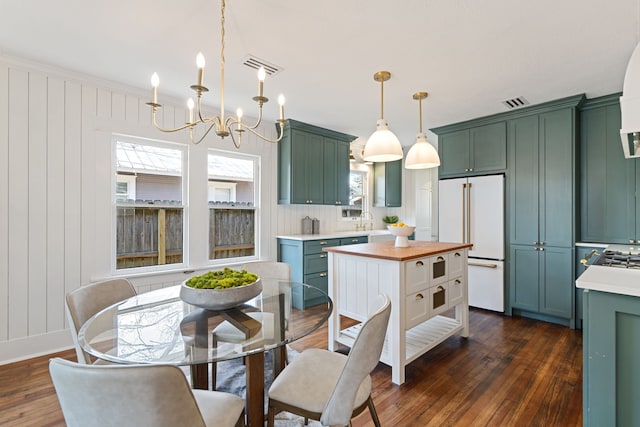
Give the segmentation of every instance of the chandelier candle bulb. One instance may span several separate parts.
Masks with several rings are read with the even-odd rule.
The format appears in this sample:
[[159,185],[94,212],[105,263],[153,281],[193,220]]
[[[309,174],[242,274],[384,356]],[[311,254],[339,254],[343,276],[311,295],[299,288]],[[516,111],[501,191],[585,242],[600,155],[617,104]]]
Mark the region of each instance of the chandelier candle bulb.
[[205,59],[202,53],[203,52],[199,52],[196,58],[196,62],[198,70],[198,77],[197,82],[198,86],[203,86],[203,79],[205,63]]
[[266,77],[266,73],[265,68],[261,66],[258,71],[259,89],[258,97],[263,97],[263,87],[264,81]]
[[158,74],[154,72],[151,78],[152,92],[152,100],[153,104],[157,104],[157,89],[159,85],[159,78]]
[[280,94],[278,100],[280,107],[280,120],[283,121],[284,121],[284,110],[285,98],[283,94]]
[[189,123],[193,123],[193,116],[194,102],[192,98],[189,98],[187,102],[187,104],[189,111]]

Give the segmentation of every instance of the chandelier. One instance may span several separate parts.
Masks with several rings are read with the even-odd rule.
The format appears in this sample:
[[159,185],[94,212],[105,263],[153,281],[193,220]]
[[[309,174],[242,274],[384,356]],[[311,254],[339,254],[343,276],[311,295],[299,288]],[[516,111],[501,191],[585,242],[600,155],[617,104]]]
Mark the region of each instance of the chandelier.
[[[225,41],[225,0],[221,0],[221,89],[220,114],[208,117],[204,116],[201,109],[201,96],[210,90],[204,86],[204,75],[205,59],[200,51],[196,57],[197,73],[197,82],[189,87],[196,93],[196,100],[194,104],[193,98],[189,98],[187,104],[189,111],[189,121],[183,125],[172,129],[163,128],[157,123],[156,116],[157,110],[163,106],[158,103],[157,94],[160,80],[156,72],[151,76],[152,94],[152,101],[145,103],[152,108],[152,121],[154,126],[162,132],[175,132],[188,129],[191,142],[198,145],[212,130],[222,139],[230,136],[236,148],[240,147],[243,132],[248,131],[268,142],[276,143],[282,139],[284,132],[284,95],[280,95],[278,100],[280,108],[280,113],[278,121],[279,129],[277,138],[273,139],[259,133],[256,129],[262,123],[263,105],[270,100],[263,93],[263,87],[266,74],[264,67],[260,67],[258,71],[258,95],[252,98],[258,105],[258,118],[254,125],[247,125],[242,121],[243,113],[239,107],[236,113],[236,117],[225,117],[224,101]],[[203,125],[205,130],[201,137],[194,139],[194,128],[199,125]],[[237,133],[237,140],[233,135]],[[194,119],[194,107],[196,108]]]

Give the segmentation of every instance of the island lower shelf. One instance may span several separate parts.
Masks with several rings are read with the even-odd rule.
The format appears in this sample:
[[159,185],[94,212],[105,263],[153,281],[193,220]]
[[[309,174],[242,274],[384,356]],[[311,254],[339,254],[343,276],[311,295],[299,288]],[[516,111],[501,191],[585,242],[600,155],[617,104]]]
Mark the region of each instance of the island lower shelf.
[[[464,325],[458,320],[444,316],[438,315],[406,331],[405,358],[407,363],[414,360],[455,334],[459,333],[464,329]],[[335,341],[351,348],[363,323],[359,323],[348,328],[341,330]],[[380,360],[381,362],[392,367],[392,359],[387,339],[386,338]]]
[[405,381],[405,366],[453,335],[468,336],[467,245],[446,243],[410,242],[410,248],[395,248],[392,241],[372,244],[354,245],[348,248],[324,248],[329,254],[329,293],[334,303],[334,309],[329,322],[329,349],[335,350],[338,343],[352,347],[362,323],[342,328],[341,315],[363,323],[375,309],[380,293],[390,297],[392,308],[384,346],[380,361],[392,367],[392,383],[401,384]]

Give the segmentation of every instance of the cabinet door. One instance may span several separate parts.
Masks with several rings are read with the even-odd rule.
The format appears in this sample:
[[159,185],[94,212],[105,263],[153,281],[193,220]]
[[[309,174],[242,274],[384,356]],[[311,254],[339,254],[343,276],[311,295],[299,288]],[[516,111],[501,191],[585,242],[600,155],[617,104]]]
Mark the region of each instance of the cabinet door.
[[539,252],[532,246],[512,245],[510,249],[510,295],[512,308],[516,308],[526,310],[533,312],[538,312],[539,306]]
[[533,115],[508,121],[509,169],[509,200],[510,243],[515,244],[531,245],[538,240],[538,211],[539,207],[538,188],[539,169],[538,152],[538,135],[539,131],[537,115]]
[[350,173],[349,156],[349,142],[326,137],[324,139],[324,195],[323,197],[325,205],[348,205],[349,201],[349,177]]
[[540,266],[541,270],[540,275],[541,280],[540,295],[540,312],[545,314],[568,319],[572,318],[573,304],[572,306],[574,288],[573,259],[573,248],[544,247],[539,253],[541,259]]
[[505,170],[507,161],[506,156],[506,126],[505,122],[500,122],[487,125],[476,127],[470,129],[470,157],[471,161],[469,166],[470,172],[478,173],[483,172],[495,172]]
[[402,159],[396,161],[390,162],[374,163],[374,197],[373,204],[377,207],[400,207],[402,203]]
[[640,160],[637,159],[633,162],[635,163],[636,181],[635,206],[635,212],[633,216],[635,219],[635,235],[636,243],[640,243]]
[[392,162],[387,162],[386,165],[385,196],[386,200],[385,205],[387,207],[401,207],[402,203],[402,159]]
[[470,135],[469,130],[463,130],[441,135],[438,140],[439,152],[441,159],[441,165],[439,168],[439,173],[441,177],[448,176],[466,174],[470,166],[470,152],[469,141]]
[[574,177],[575,159],[573,120],[573,109],[567,108],[546,113],[540,114],[540,143],[539,206],[539,233],[538,240],[544,242],[544,245],[571,247],[574,241],[575,189],[575,181]]
[[636,184],[635,169],[635,161],[625,159],[621,148],[619,131],[621,126],[620,109],[616,100],[616,104],[586,110],[581,113],[581,132],[580,136],[581,160],[581,233],[580,240],[607,243],[627,243],[635,234],[637,227],[635,223],[636,202],[635,193]]
[[296,204],[323,204],[323,142],[322,137],[314,134],[299,130],[294,129],[292,132],[292,140],[296,141],[292,145],[291,166],[291,203]]

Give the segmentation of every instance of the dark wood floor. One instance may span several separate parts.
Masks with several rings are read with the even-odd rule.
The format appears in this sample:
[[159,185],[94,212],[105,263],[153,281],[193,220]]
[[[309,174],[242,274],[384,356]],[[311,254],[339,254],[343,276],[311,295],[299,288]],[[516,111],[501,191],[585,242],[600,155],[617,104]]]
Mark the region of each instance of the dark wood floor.
[[[407,367],[405,384],[397,386],[390,383],[391,369],[380,363],[373,373],[373,397],[382,426],[582,426],[582,332],[551,324],[517,317],[508,317],[481,310],[472,309],[470,315],[471,334],[469,338],[452,337]],[[0,366],[0,426],[64,426],[64,421],[47,371],[50,355],[12,364]],[[327,347],[327,331],[325,327],[306,338],[291,345],[298,351],[311,347]],[[352,422],[354,427],[373,426],[369,414],[366,410]],[[75,352],[68,351],[55,355],[75,360]]]

